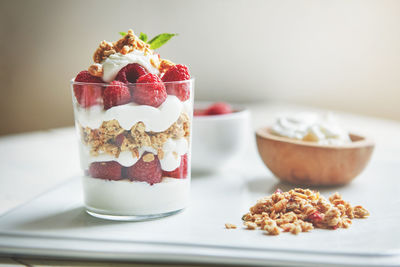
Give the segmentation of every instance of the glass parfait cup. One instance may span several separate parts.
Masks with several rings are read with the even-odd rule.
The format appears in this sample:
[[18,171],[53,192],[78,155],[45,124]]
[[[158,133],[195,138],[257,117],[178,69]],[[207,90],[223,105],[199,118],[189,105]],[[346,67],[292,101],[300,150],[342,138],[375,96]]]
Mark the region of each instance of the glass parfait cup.
[[[114,93],[110,102],[111,84],[101,83],[88,83],[71,81],[72,97],[74,112],[76,133],[78,137],[84,199],[86,210],[90,215],[104,219],[119,220],[144,220],[166,216],[176,213],[187,206],[190,193],[191,131],[193,108],[194,79],[189,80],[163,83],[167,90],[174,94],[168,94],[164,102],[159,107],[135,103],[134,97],[127,100],[126,96],[120,95]],[[151,88],[154,84],[132,84],[125,85],[132,96],[139,86],[142,92],[144,86]],[[186,92],[186,97],[182,97],[182,92]]]

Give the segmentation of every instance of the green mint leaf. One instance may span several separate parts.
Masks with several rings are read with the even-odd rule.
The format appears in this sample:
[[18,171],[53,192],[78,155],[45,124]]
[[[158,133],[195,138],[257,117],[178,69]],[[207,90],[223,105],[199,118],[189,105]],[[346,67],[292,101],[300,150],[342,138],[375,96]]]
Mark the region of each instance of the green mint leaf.
[[163,45],[167,42],[174,36],[178,35],[177,34],[163,33],[156,36],[151,40],[147,43],[150,44],[150,49],[154,49],[153,50],[157,49]]
[[128,33],[126,32],[120,32],[118,33],[122,36],[124,36]]
[[139,38],[141,40],[145,42],[147,42],[148,36],[144,33],[141,32]]

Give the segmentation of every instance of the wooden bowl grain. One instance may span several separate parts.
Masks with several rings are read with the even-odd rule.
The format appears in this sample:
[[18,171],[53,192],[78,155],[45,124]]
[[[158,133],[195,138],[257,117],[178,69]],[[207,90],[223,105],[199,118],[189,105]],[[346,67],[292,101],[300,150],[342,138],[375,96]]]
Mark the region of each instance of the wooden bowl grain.
[[374,142],[366,137],[354,134],[349,134],[352,142],[344,145],[321,145],[317,143],[302,141],[274,135],[271,132],[269,127],[261,128],[256,131],[256,136],[258,151],[264,163],[276,177],[284,181],[300,185],[322,185],[326,186],[341,185],[348,183],[360,174],[369,162],[374,148]]

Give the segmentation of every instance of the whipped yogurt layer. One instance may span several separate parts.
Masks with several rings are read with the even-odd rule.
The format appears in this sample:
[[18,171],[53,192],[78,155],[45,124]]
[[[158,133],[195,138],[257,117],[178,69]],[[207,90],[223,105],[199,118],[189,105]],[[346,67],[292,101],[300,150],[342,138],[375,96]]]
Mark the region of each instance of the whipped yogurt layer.
[[126,130],[131,130],[132,126],[139,122],[143,122],[145,126],[146,131],[158,132],[162,132],[168,129],[171,125],[177,121],[186,104],[173,95],[168,95],[166,99],[159,107],[155,107],[146,105],[141,105],[134,103],[124,104],[126,105],[115,106],[105,111],[101,105],[93,106],[89,108],[83,108],[79,106],[76,106],[76,119],[82,127],[88,127],[92,129],[96,129],[100,127],[104,121],[117,120],[122,128]]
[[159,183],[151,185],[146,182],[124,180],[116,181],[93,178],[84,175],[82,181],[85,194],[85,202],[87,207],[97,213],[105,213],[113,215],[118,215],[122,214],[143,215],[163,213],[177,210],[185,208],[189,199],[190,183],[190,179],[185,179],[165,178]]
[[145,68],[149,72],[153,74],[159,74],[159,70],[151,64],[151,61],[155,62],[159,61],[158,55],[147,53],[146,55],[144,51],[137,50],[133,50],[133,51],[129,53],[124,55],[120,53],[116,53],[111,55],[104,60],[101,64],[103,68],[103,80],[107,83],[113,81],[116,77],[119,71],[128,64],[137,63]]
[[299,140],[316,142],[320,144],[329,145],[339,145],[351,142],[349,135],[349,133],[339,126],[335,118],[331,113],[328,113],[321,115],[306,112],[308,113],[301,113],[296,115],[279,117],[271,128],[272,133],[276,135]]
[[[100,162],[115,161],[122,165],[122,166],[129,167],[135,164],[142,156],[146,152],[150,152],[157,156],[158,151],[152,147],[144,146],[139,149],[139,158],[132,155],[132,152],[128,151],[122,151],[117,158],[112,155],[106,153],[102,153],[97,156],[90,155],[89,148],[83,144],[80,144],[80,151],[81,167],[84,169],[88,169],[90,164],[94,162]],[[176,139],[169,138],[164,144],[162,149],[164,154],[162,159],[159,158],[161,169],[165,171],[173,171],[181,165],[181,156],[185,155],[189,149],[188,141],[184,138]]]

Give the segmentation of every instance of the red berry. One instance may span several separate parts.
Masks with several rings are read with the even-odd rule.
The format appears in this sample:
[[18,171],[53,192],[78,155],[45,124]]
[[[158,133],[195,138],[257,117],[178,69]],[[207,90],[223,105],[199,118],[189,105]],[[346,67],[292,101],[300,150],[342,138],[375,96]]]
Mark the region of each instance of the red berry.
[[110,180],[120,180],[121,178],[121,166],[118,162],[114,161],[111,161],[107,162],[92,162],[89,168],[89,173],[92,177]]
[[120,70],[117,75],[115,79],[117,81],[119,81],[125,83],[136,83],[137,79],[141,76],[145,75],[147,73],[146,69],[137,63],[133,63],[127,65]]
[[129,90],[127,86],[123,83],[118,81],[113,81],[108,85],[104,91],[103,97],[103,101],[104,107],[106,110],[112,107],[129,103],[131,99],[131,95]]
[[190,79],[190,75],[188,69],[185,65],[178,64],[169,68],[165,74],[164,75],[162,79],[164,82],[179,81],[189,80]]
[[92,76],[87,70],[83,70],[85,71],[82,71],[76,76],[74,81],[77,82],[95,83],[103,83],[103,81],[100,77]]
[[192,115],[197,116],[203,116],[207,115],[205,112],[205,110],[199,109],[195,109],[194,112],[194,114]]
[[310,221],[314,223],[314,222],[318,222],[323,220],[323,217],[320,212],[316,211],[315,212],[311,214],[306,218]]
[[[102,93],[102,86],[97,86],[93,84],[74,84],[73,86],[74,94],[76,98],[78,103],[84,108],[92,106],[98,104],[98,100],[101,99]],[[101,78],[93,76],[87,71],[81,71],[75,78],[75,82],[88,83],[103,83],[103,80]]]
[[137,80],[135,87],[132,92],[133,101],[141,105],[149,105],[154,107],[158,107],[166,100],[167,96],[166,90],[164,85],[158,76],[150,73],[142,76]]
[[274,193],[279,193],[280,194],[284,192],[279,188],[277,188]]
[[167,70],[167,71],[162,78],[162,79],[166,84],[165,83],[166,89],[168,94],[177,96],[181,101],[185,101],[189,99],[190,95],[190,86],[188,82],[178,83],[170,83],[170,82],[190,80],[190,75],[187,67],[183,65],[179,64],[173,66]]
[[167,171],[163,171],[163,176],[166,177],[179,178],[184,179],[182,178],[187,178],[188,171],[188,167],[187,160],[188,162],[187,154],[181,156],[181,163],[179,167],[178,167],[174,170],[169,172]]
[[219,102],[215,103],[206,109],[205,113],[208,115],[216,115],[229,114],[233,112],[233,111],[230,105],[226,103],[222,102]]
[[152,154],[150,153],[144,153],[142,157],[132,166],[126,169],[126,173],[127,177],[135,181],[141,181],[146,182],[150,184],[160,183],[162,179],[162,172],[160,163],[158,158],[155,154],[153,160],[149,162],[144,161],[143,157],[144,157],[148,154]]

